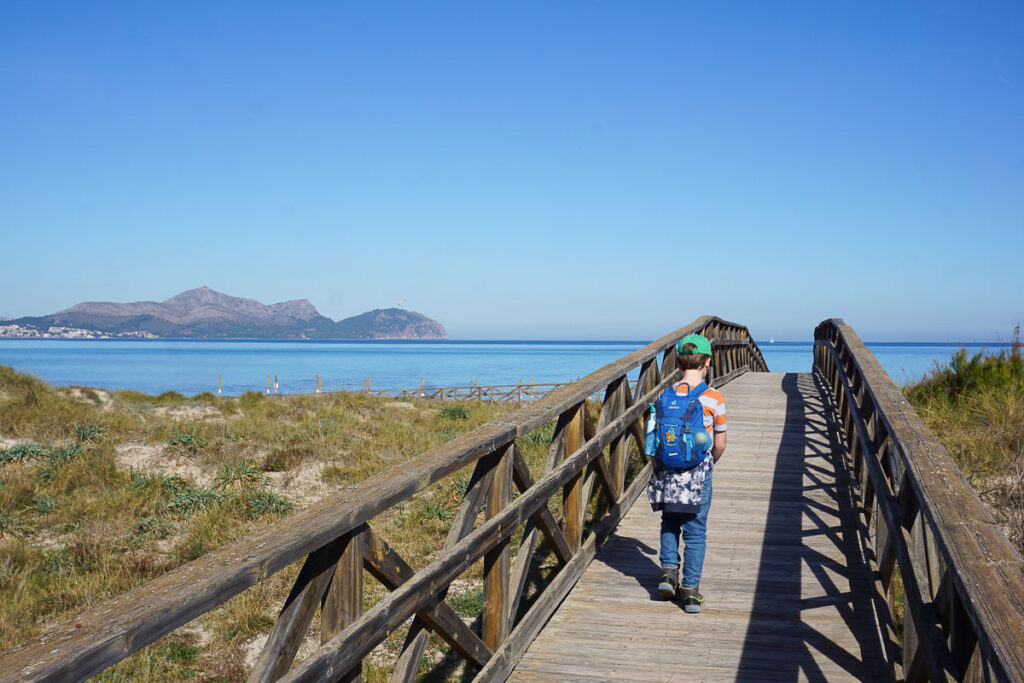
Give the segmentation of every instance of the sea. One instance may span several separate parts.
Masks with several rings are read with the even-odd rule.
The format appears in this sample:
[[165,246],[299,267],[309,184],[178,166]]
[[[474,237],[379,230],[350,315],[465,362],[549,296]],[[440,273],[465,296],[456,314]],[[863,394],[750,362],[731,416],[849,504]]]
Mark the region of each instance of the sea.
[[[276,380],[278,393],[313,393],[319,375],[323,392],[361,390],[368,380],[373,389],[455,386],[569,382],[581,377],[645,345],[645,341],[296,341],[0,339],[0,363],[58,386],[90,386],[109,390],[130,389],[153,395],[172,390],[188,396],[206,392],[236,395],[249,391],[264,391]],[[998,350],[1006,344],[904,343],[866,343],[895,382],[900,385],[916,382],[963,346],[971,353]],[[812,342],[758,342],[770,370],[785,372],[809,372],[812,365]]]

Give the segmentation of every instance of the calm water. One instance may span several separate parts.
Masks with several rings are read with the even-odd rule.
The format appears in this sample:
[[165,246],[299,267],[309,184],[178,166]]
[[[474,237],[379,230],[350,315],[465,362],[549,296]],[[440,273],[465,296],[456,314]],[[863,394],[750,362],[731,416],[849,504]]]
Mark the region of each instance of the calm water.
[[[79,385],[118,389],[131,389],[156,394],[170,389],[189,395],[205,391],[216,392],[218,374],[222,376],[225,395],[266,388],[266,375],[277,376],[281,393],[310,392],[315,388],[315,375],[321,375],[324,391],[361,389],[366,376],[376,388],[417,387],[423,377],[428,386],[458,386],[477,380],[482,384],[513,384],[519,382],[561,382],[581,377],[643,346],[647,342],[448,342],[174,341],[0,340],[0,363],[39,377],[55,385]],[[867,344],[897,384],[918,380],[938,361],[945,362],[962,344]],[[806,372],[812,367],[811,342],[759,343],[771,371]],[[987,345],[969,344],[971,351],[982,349]]]

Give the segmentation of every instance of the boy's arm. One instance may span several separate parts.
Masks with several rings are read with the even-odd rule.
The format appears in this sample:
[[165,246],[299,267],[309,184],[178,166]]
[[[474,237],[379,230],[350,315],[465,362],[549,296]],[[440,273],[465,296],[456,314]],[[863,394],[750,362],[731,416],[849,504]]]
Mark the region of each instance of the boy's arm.
[[715,431],[713,439],[713,444],[711,452],[714,462],[717,463],[724,453],[726,447],[727,435],[727,431]]
[[713,441],[711,453],[715,464],[721,458],[725,450],[727,441],[726,432],[727,427],[726,418],[726,411],[724,401],[720,401],[715,411],[713,422]]

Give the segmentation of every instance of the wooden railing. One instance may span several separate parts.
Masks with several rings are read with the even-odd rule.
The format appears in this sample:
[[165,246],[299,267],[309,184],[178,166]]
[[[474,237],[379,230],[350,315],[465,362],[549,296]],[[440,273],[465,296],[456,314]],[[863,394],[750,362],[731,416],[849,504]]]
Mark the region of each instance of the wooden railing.
[[[713,384],[720,385],[749,370],[766,371],[764,360],[745,327],[706,316],[500,420],[485,425],[413,460],[397,473],[383,474],[142,585],[0,656],[0,668],[5,680],[80,680],[102,670],[304,557],[304,564],[248,680],[317,681],[355,679],[367,654],[412,616],[403,650],[395,662],[393,680],[413,679],[431,630],[477,670],[479,680],[503,680],[643,489],[650,474],[642,459],[643,423],[649,400],[676,378],[674,343],[688,333],[699,332],[714,340]],[[463,467],[473,472],[443,548],[433,561],[417,571],[393,550],[373,526],[375,517]],[[449,584],[482,558],[484,601],[479,634],[467,626],[444,601]],[[552,420],[557,421],[545,466],[535,481],[516,442]],[[543,537],[544,548],[557,558],[558,570],[542,584],[528,609],[520,609],[532,559]],[[291,664],[317,610],[321,613],[321,648],[293,668]],[[363,612],[363,569],[391,592]],[[588,416],[587,398],[599,392],[604,396],[595,422]],[[562,514],[556,519],[547,503],[560,496]],[[639,367],[639,379],[630,392],[626,374]],[[512,537],[521,538],[513,552]]]
[[422,384],[420,388],[380,389],[373,388],[365,391],[369,394],[397,399],[412,398],[425,398],[439,400],[455,400],[470,401],[474,400],[504,402],[513,402],[536,401],[570,383],[530,383],[495,385],[472,384],[463,386],[439,387],[429,387]]
[[[948,453],[926,427],[859,337],[840,319],[822,321],[815,331],[814,367],[831,387],[854,471],[868,542],[869,560],[874,571],[876,604],[894,675],[910,681],[997,680],[1024,681],[1024,564]],[[898,633],[895,613],[902,592],[902,633]]]

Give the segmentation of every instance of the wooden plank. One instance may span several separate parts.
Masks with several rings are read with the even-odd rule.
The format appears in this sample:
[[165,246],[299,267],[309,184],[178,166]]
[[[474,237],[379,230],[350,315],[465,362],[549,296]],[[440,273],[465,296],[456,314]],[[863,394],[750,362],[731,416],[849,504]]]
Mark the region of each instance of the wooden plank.
[[[321,642],[327,642],[344,628],[357,619],[362,612],[363,588],[363,561],[361,535],[367,532],[368,527],[364,525],[348,533],[340,539],[341,553],[335,565],[329,585],[321,603]],[[361,661],[351,663],[336,679],[347,682],[356,682],[361,680]]]
[[[574,552],[579,549],[582,539],[583,524],[587,501],[584,496],[584,471],[582,471],[566,482],[563,487],[563,531],[570,549]],[[566,454],[571,454],[577,451],[584,439],[584,417],[585,403],[581,403],[570,409],[568,424],[564,433],[564,449]]]
[[534,604],[477,677],[482,681],[505,680],[513,668],[549,618],[552,612],[576,583],[601,546],[643,490],[650,473],[650,465],[643,469],[624,494],[620,503],[616,503],[591,534],[581,548],[548,586],[543,594]]
[[307,558],[264,646],[247,680],[251,683],[275,681],[289,668],[328,587],[345,544],[339,539],[316,551]]
[[956,588],[974,625],[984,657],[996,665],[1000,676],[1024,679],[1024,641],[1019,634],[1024,631],[1024,568],[1021,560],[953,461],[909,405],[875,358],[852,329],[839,319],[822,322],[815,332],[816,339],[834,338],[849,349],[852,368],[865,378],[865,390],[879,410],[879,420],[885,430],[899,445],[903,462],[924,515],[935,534],[935,543],[942,560],[951,571]]
[[[485,522],[443,556],[436,559],[413,578],[388,595],[352,625],[310,657],[294,667],[283,681],[312,681],[342,671],[367,653],[398,625],[426,604],[440,591],[486,552],[506,538],[569,481],[583,472],[597,455],[640,414],[645,406],[641,404],[633,407],[596,434],[553,471],[496,516]],[[664,388],[659,384],[649,396]]]
[[[482,458],[477,462],[454,520],[447,534],[443,549],[449,549],[472,530],[482,504],[490,490],[504,449]],[[429,640],[427,629],[437,624],[438,619],[448,615],[434,614],[435,610],[425,616],[417,615],[411,625],[400,655],[392,672],[391,682],[412,681],[418,673],[421,659]],[[409,570],[402,581],[410,579],[413,572]],[[454,637],[453,632],[440,635]],[[471,652],[474,657],[479,656],[479,651]],[[460,646],[456,651],[463,652]]]
[[[424,624],[440,636],[461,655],[476,666],[483,666],[492,654],[483,642],[438,595],[416,615]],[[367,570],[387,587],[393,590],[414,577],[416,572],[372,530],[363,536],[364,554]]]
[[[510,562],[510,551],[508,538],[484,554],[483,560],[484,598],[484,608],[482,618],[482,634],[484,642],[491,650],[496,649],[505,638],[508,627]],[[508,506],[511,500],[513,461],[514,455],[506,449],[495,469],[494,478],[487,497],[486,510],[486,519],[492,519]]]
[[[938,615],[924,585],[920,581],[921,573],[911,554],[915,545],[908,530],[909,522],[905,515],[910,510],[903,510],[893,495],[881,464],[875,456],[869,453],[865,459],[874,487],[879,510],[882,514],[888,532],[892,537],[889,541],[894,549],[904,588],[906,612],[912,617],[904,622],[904,675],[916,673],[916,667],[925,666],[930,680],[956,680],[955,666],[939,624]],[[851,402],[847,405],[853,426],[861,435],[862,442],[867,442],[864,424],[856,404]],[[839,376],[844,395],[850,397],[852,390],[847,377]],[[905,487],[903,501],[917,503]],[[921,656],[916,658],[918,646],[925,648]],[[914,672],[909,669],[912,663],[915,668]],[[918,511],[916,504],[911,510]]]
[[[702,585],[707,601],[703,615],[685,615],[677,604],[658,600],[658,516],[645,504],[633,507],[508,679],[512,681],[570,680],[574,677],[598,680],[666,680],[681,674],[680,640],[686,641],[685,678],[696,680],[887,680],[889,676],[871,594],[874,581],[862,558],[857,518],[842,453],[827,422],[812,416],[828,404],[810,375],[775,375],[746,373],[731,381],[725,392],[730,418],[730,442],[724,458],[715,468],[714,491]],[[780,440],[764,439],[753,423],[739,430],[739,415],[763,414],[765,424],[785,424],[784,431],[799,435]],[[485,670],[499,673],[488,680],[501,679],[503,653],[498,651]],[[641,494],[646,480],[634,482]],[[811,419],[793,419],[794,412]]]
[[[544,506],[532,515],[532,519],[544,533],[547,540],[552,547],[560,562],[565,563],[571,558],[573,554],[558,523],[548,508]],[[517,447],[513,449],[513,476],[515,484],[521,493],[525,493],[534,483],[527,464]],[[546,475],[554,467],[547,467]]]

